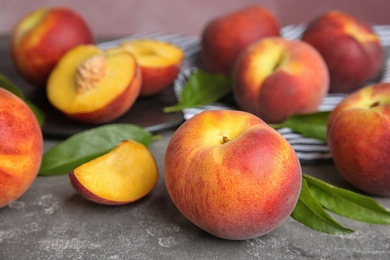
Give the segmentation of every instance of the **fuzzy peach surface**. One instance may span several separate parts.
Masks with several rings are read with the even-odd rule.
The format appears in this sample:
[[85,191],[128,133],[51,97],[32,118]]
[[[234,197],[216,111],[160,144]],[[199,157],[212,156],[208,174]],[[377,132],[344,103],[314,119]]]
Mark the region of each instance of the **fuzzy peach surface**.
[[334,161],[341,175],[353,185],[358,188],[368,193],[381,196],[390,196],[390,103],[390,83],[384,83],[378,85],[368,86],[346,97],[335,109],[330,115],[328,123],[328,138],[327,142]]
[[40,127],[34,115],[28,106],[20,99],[6,90],[0,88],[0,127],[1,131],[0,140],[0,208],[17,199],[27,190],[35,179],[39,169],[42,158],[43,148],[43,139]]
[[208,69],[215,73],[223,73],[227,75],[231,75],[234,64],[241,52],[252,43],[257,41],[265,37],[276,36],[280,36],[280,25],[275,15],[268,10],[256,5],[254,5],[237,11],[223,15],[212,20],[207,24],[203,30],[201,37],[201,56],[204,63]]
[[243,110],[253,113],[260,117],[268,123],[279,123],[286,119],[290,115],[297,114],[315,112],[328,91],[329,83],[329,77],[326,65],[319,53],[312,47],[306,43],[298,41],[291,41],[278,37],[269,37],[251,45],[240,55],[233,73],[233,92],[238,103]]
[[[301,171],[300,164],[294,151],[284,138],[258,118],[252,115],[244,116],[237,116],[236,112],[205,112],[200,116],[194,116],[191,120],[184,123],[174,134],[168,146],[165,161],[165,179],[168,191],[175,204],[186,217],[199,227],[219,237],[230,239],[241,239],[260,236],[279,226],[291,212],[294,207],[300,190],[301,180]],[[228,142],[224,143],[224,137],[229,138]]]
[[52,8],[44,8],[38,9],[28,14],[19,21],[12,32],[11,53],[17,68],[26,79],[38,87],[45,88],[47,79],[51,71],[64,53],[79,44],[91,44],[95,42],[91,31],[83,18],[77,13],[71,9],[60,7],[54,7]]
[[301,39],[314,47],[320,52],[327,64],[330,76],[330,85],[329,92],[342,93],[350,93],[354,90],[362,86],[368,81],[372,79],[379,74],[384,64],[385,51],[382,46],[379,37],[369,23],[358,19],[352,15],[341,11],[329,11],[311,22],[303,33]]

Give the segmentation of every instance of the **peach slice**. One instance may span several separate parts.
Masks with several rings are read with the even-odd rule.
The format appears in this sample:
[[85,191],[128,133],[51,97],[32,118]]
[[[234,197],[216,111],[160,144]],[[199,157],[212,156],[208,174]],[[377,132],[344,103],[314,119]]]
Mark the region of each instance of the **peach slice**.
[[51,104],[70,118],[87,123],[104,123],[109,122],[121,116],[130,109],[139,95],[141,84],[141,72],[135,58],[129,53],[118,48],[103,51],[94,45],[81,45],[72,49],[63,56],[49,77],[47,88],[47,95]]
[[119,205],[131,203],[145,196],[152,191],[158,180],[158,168],[153,156],[146,146],[135,141],[131,140],[124,140],[108,153],[86,163],[78,167],[69,173],[70,182],[75,189],[84,197],[96,203],[110,205]]
[[121,44],[123,48],[134,55],[142,71],[142,84],[140,96],[151,96],[161,92],[170,86],[176,78],[180,70],[184,56],[184,52],[178,47],[170,43],[152,39],[138,39],[127,41]]

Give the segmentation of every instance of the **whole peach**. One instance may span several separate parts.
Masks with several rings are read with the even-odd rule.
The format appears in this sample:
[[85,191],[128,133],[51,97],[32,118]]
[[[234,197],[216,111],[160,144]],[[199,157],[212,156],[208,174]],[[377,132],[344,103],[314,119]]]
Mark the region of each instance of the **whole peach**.
[[211,21],[207,24],[203,30],[201,37],[201,52],[202,60],[208,69],[215,73],[223,73],[227,75],[231,74],[235,62],[240,53],[244,49],[250,44],[265,37],[272,36],[280,36],[280,27],[278,22],[274,15],[268,10],[259,6],[250,6],[250,7],[226,14]]
[[268,123],[280,123],[292,115],[315,112],[318,108],[328,91],[329,85],[329,77],[326,65],[322,57],[313,47],[306,43],[301,41],[289,40],[278,37],[269,37],[252,44],[243,51],[237,61],[232,75],[234,96],[241,109],[252,113],[258,116]]
[[361,190],[370,194],[382,196],[390,196],[390,83],[382,83],[368,86],[367,86],[349,95],[339,103],[330,115],[327,128],[327,142],[334,162],[338,170],[343,177],[353,185]]
[[186,218],[202,229],[218,237],[233,240],[249,239],[261,236],[280,226],[289,217],[295,206],[301,189],[301,168],[300,163],[295,152],[288,142],[276,131],[259,118],[247,112],[230,110],[208,110],[198,114],[182,124],[175,132],[166,149],[165,162],[165,181],[168,192],[175,205]]
[[37,176],[41,164],[43,149],[43,139],[41,129],[35,116],[29,107],[19,97],[0,87],[0,130],[1,128],[0,142],[0,208],[4,207],[22,196],[31,185]]
[[18,70],[25,79],[34,85],[40,88],[45,88],[47,80],[52,70],[60,58],[70,49],[81,44],[90,44],[94,43],[92,32],[83,17],[74,10],[64,7],[50,7],[48,8],[40,8],[22,17],[13,30],[11,38],[11,52],[14,63]]
[[316,19],[309,24],[302,36],[302,40],[309,43],[317,49],[323,57],[329,70],[330,78],[330,87],[329,92],[349,93],[362,85],[377,75],[383,67],[384,57],[384,51],[381,45],[379,37],[367,23],[359,20],[352,15],[344,12],[336,11],[329,11]]

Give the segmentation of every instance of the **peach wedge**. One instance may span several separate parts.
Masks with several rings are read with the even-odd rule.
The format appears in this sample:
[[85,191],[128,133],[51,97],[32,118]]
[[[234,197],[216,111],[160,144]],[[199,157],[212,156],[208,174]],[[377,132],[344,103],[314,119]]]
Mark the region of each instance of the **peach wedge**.
[[108,153],[81,165],[69,173],[70,182],[75,189],[84,197],[89,200],[100,204],[111,205],[119,205],[131,203],[147,195],[154,187],[158,180],[158,168],[153,156],[146,146],[135,141],[131,140],[124,140]]
[[115,49],[103,50],[94,45],[80,45],[67,52],[59,62],[49,77],[47,88],[47,95],[49,100],[52,105],[69,117],[82,122],[99,124],[110,122],[126,113],[132,106],[138,97],[141,86],[141,71],[134,57],[129,53],[119,48]]

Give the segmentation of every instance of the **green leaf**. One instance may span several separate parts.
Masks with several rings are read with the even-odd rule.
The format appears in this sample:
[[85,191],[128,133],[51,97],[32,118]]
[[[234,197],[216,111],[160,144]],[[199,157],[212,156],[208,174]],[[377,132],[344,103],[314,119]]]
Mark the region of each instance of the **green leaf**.
[[24,100],[25,98],[24,94],[21,89],[17,86],[10,80],[4,75],[1,72],[0,75],[0,86],[5,89],[6,89],[19,97]]
[[43,126],[45,119],[45,114],[37,107],[29,101],[26,98],[22,90],[4,75],[0,72],[0,87],[1,87],[11,92],[16,95],[20,98],[28,105],[35,115],[37,119],[40,126]]
[[324,209],[312,195],[307,184],[306,179],[302,179],[302,187],[300,195],[296,206],[294,210],[291,215],[294,219],[311,228],[318,231],[330,234],[345,235],[354,231],[342,226],[327,213]]
[[157,137],[137,125],[127,124],[109,124],[81,132],[74,135],[53,147],[44,153],[41,166],[39,173],[39,176],[49,176],[66,174],[82,164],[100,156],[110,151],[122,140],[131,139],[147,146]]
[[347,218],[359,221],[376,224],[390,224],[390,211],[388,211],[373,199],[363,195],[347,190],[336,187],[325,182],[305,174],[304,176],[309,186],[311,193],[320,204],[327,209],[337,214]]
[[298,133],[305,137],[317,139],[322,141],[326,141],[326,135],[327,121],[331,111],[320,111],[315,113],[294,115],[288,118],[283,122],[279,124],[269,124],[276,129],[284,127],[288,127],[294,132]]
[[216,74],[208,73],[198,69],[192,74],[180,93],[179,101],[175,105],[168,107],[164,107],[164,112],[171,112],[180,111],[186,108],[188,108],[210,104],[217,101],[226,95],[231,91],[231,80],[227,76],[220,74]]

